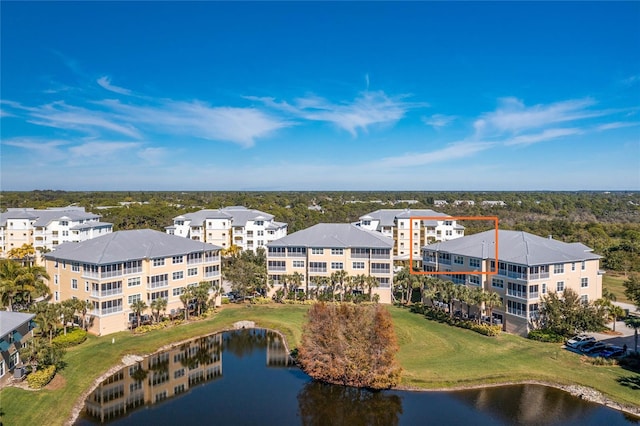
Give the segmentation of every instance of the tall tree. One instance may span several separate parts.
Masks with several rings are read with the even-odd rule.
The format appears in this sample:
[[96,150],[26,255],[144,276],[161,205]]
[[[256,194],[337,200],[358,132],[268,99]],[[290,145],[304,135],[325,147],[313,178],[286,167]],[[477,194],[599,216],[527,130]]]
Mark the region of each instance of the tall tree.
[[640,328],[640,317],[633,317],[629,317],[625,319],[625,324],[629,327],[634,329],[634,334],[635,352],[638,353],[638,331]]
[[133,311],[136,316],[137,320],[137,324],[140,325],[141,323],[141,318],[142,314],[148,307],[148,305],[142,300],[136,300],[130,305],[130,309]]
[[625,288],[625,294],[640,310],[640,274],[631,274],[627,280],[623,284]]
[[60,312],[62,320],[63,325],[64,335],[66,335],[67,331],[68,323],[72,321],[74,316],[76,312],[76,300],[72,299],[66,299],[60,303]]
[[0,261],[0,298],[3,306],[7,306],[8,311],[12,311],[14,300],[19,291],[19,286],[17,282],[21,273],[22,268],[15,260],[4,259]]

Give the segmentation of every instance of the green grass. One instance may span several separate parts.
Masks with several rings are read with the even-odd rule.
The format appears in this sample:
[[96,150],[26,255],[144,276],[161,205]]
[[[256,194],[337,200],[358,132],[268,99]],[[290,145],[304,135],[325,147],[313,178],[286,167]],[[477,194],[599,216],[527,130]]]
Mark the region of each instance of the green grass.
[[[594,366],[582,362],[580,356],[561,349],[559,344],[540,343],[505,334],[498,337],[486,337],[470,331],[456,328],[430,321],[405,309],[390,307],[400,345],[399,361],[404,369],[402,387],[431,389],[532,380],[563,384],[577,384],[597,389],[612,399],[628,405],[636,405],[640,397],[640,392],[618,384],[615,379],[637,375],[616,366]],[[256,321],[257,326],[280,330],[285,336],[291,349],[300,343],[302,325],[307,306],[293,305],[265,305],[249,307],[230,305],[212,318],[199,322],[137,336],[125,332],[103,337],[91,337],[83,344],[70,350],[65,359],[68,365],[60,374],[65,381],[64,388],[56,390],[27,391],[15,388],[5,388],[0,393],[4,425],[62,425],[69,418],[73,406],[97,378],[119,362],[125,354],[145,354],[153,352],[168,344],[225,329],[240,320]]]
[[609,289],[616,297],[618,302],[633,303],[628,299],[624,293],[625,288],[623,284],[626,279],[624,276],[616,275],[608,272],[603,275],[603,287]]

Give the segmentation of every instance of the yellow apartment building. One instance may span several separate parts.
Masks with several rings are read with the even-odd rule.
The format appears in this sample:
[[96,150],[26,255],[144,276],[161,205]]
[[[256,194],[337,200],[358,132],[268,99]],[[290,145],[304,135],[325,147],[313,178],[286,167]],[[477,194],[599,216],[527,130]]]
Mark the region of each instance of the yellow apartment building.
[[163,298],[168,301],[166,313],[176,312],[184,307],[179,297],[188,286],[194,286],[203,281],[208,281],[214,289],[220,285],[221,275],[220,247],[210,244],[191,240],[148,229],[115,232],[83,242],[62,244],[52,252],[44,255],[46,269],[50,277],[48,284],[55,302],[73,298],[92,301],[94,308],[90,313],[92,320],[89,331],[99,336],[127,329],[134,314],[130,307],[136,300],[143,300],[148,306],[156,299]]
[[393,281],[393,260],[392,253],[394,241],[378,232],[367,230],[351,224],[322,223],[294,233],[267,244],[267,269],[269,278],[274,284],[271,294],[282,287],[281,276],[285,274],[290,275],[298,272],[304,278],[298,291],[305,291],[307,284],[311,290],[316,287],[319,277],[330,277],[335,271],[345,271],[348,276],[365,275],[375,277],[378,282],[378,287],[373,289],[372,295],[378,295],[380,303],[391,303],[391,288]]
[[[457,239],[431,244],[423,248],[423,271],[451,272],[451,274],[435,275],[441,279],[450,280],[455,283],[498,293],[502,301],[502,306],[493,309],[493,316],[497,323],[503,323],[505,331],[525,336],[532,328],[538,316],[542,297],[551,292],[561,293],[569,288],[575,291],[585,303],[602,297],[602,272],[599,266],[601,256],[594,254],[590,248],[581,243],[566,243],[550,238],[545,238],[521,231],[498,230],[498,259],[495,254],[496,244],[495,229]],[[473,273],[496,271],[495,275]]]

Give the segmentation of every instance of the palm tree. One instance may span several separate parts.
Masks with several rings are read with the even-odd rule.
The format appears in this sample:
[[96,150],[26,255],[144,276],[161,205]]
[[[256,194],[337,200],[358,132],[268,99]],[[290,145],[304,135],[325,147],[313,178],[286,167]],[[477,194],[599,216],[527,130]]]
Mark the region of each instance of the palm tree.
[[136,316],[137,320],[137,324],[140,325],[141,323],[141,316],[144,311],[148,308],[147,303],[142,300],[136,300],[130,305],[130,309],[133,311]]
[[609,289],[605,287],[605,288],[602,289],[602,299],[604,299],[608,301],[613,302],[617,301],[617,296]]
[[185,320],[188,321],[189,319],[189,305],[193,297],[192,287],[188,287],[183,290],[185,291],[179,296],[179,297],[184,306],[185,316]]
[[608,308],[608,312],[613,323],[613,325],[612,329],[615,333],[616,329],[616,323],[618,319],[619,318],[623,317],[626,315],[626,311],[621,307],[617,305],[611,304]]
[[88,312],[93,309],[93,303],[88,300],[75,299],[76,306],[75,309],[80,315],[82,319],[82,326],[84,330],[87,330],[87,318]]
[[290,275],[290,282],[293,288],[295,287],[296,292],[301,285],[304,278],[304,275],[303,275],[297,271]]
[[45,282],[45,278],[47,280],[51,278],[46,271],[46,268],[37,265],[29,264],[21,268],[21,272],[17,282],[20,286],[23,292],[26,292],[28,303],[30,303],[33,297],[47,296],[50,294],[50,290],[48,286]]
[[502,305],[502,302],[499,294],[495,292],[483,292],[481,298],[481,302],[483,302],[485,306],[489,313],[488,315],[489,317],[490,325],[493,325],[493,320],[492,315],[494,307],[498,307]]
[[377,288],[380,284],[379,280],[375,277],[369,275],[365,277],[365,286],[366,286],[369,298],[369,301],[372,301],[372,292],[373,288]]
[[634,329],[634,334],[635,352],[638,353],[638,330],[640,327],[640,317],[633,317],[629,316],[624,321],[627,326]]
[[166,300],[163,298],[159,298],[152,301],[149,306],[152,312],[153,317],[155,322],[159,322],[159,316],[160,312],[162,309],[162,303],[163,299],[166,303]]
[[64,335],[68,334],[67,331],[68,322],[73,320],[73,316],[75,315],[76,311],[76,300],[72,299],[67,299],[62,301],[60,305],[61,307],[60,311],[64,330]]
[[61,305],[57,303],[50,304],[46,302],[38,302],[35,306],[35,311],[36,315],[34,320],[39,327],[42,334],[48,334],[50,344],[51,344],[54,334],[57,330],[61,314]]
[[400,292],[400,299],[401,297],[400,303],[403,304],[405,303],[405,291],[407,294],[407,300],[408,298],[408,290],[410,286],[411,276],[409,269],[407,267],[403,267],[394,277],[394,289]]
[[348,275],[347,271],[343,270],[339,270],[334,272],[331,274],[331,280],[332,282],[335,287],[340,289],[341,293],[340,292],[341,298],[341,303],[344,299],[344,291],[345,289],[344,284],[348,277]]
[[14,299],[19,291],[19,286],[17,282],[21,272],[22,267],[14,260],[4,259],[0,261],[0,298],[3,306],[7,306],[8,311],[12,311]]
[[198,314],[199,316],[203,311],[202,307],[206,307],[209,297],[209,293],[211,289],[211,284],[207,281],[200,281],[197,286],[192,289],[194,298],[195,296],[197,306]]

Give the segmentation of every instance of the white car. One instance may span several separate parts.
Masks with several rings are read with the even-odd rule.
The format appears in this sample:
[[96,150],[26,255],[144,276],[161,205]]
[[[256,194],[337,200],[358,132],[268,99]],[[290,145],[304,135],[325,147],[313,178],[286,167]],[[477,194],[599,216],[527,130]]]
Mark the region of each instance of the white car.
[[570,339],[566,342],[566,346],[576,349],[588,342],[594,342],[596,339],[592,336],[590,336],[582,334],[583,335],[577,335]]

